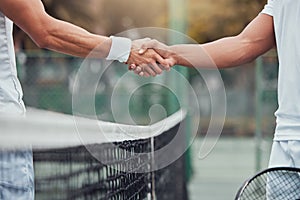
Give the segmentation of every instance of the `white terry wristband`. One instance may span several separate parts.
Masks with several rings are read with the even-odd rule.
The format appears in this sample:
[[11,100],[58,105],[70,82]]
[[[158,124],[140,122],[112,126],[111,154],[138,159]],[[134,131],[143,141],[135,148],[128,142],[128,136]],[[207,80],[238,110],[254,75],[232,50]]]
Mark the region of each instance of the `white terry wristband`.
[[131,49],[131,40],[127,38],[121,37],[110,36],[110,37],[112,40],[110,51],[106,59],[109,60],[117,60],[122,63],[127,61],[129,57]]

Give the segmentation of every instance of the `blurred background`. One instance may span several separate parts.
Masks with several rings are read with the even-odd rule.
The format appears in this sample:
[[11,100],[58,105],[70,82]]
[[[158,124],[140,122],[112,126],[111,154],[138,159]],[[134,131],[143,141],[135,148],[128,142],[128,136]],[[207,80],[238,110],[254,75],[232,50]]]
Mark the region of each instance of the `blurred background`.
[[[236,191],[245,179],[261,169],[266,168],[275,124],[274,112],[277,107],[276,91],[277,83],[277,62],[276,51],[272,50],[255,61],[239,67],[220,71],[225,86],[227,99],[227,111],[225,125],[220,139],[211,153],[205,159],[199,159],[198,155],[202,140],[205,135],[210,118],[209,105],[209,94],[206,85],[195,69],[177,68],[178,71],[186,76],[199,98],[203,100],[200,106],[201,119],[196,138],[189,151],[190,156],[187,160],[188,166],[187,170],[188,188],[190,199],[233,199]],[[190,37],[201,44],[226,36],[237,35],[262,9],[267,0],[154,0],[150,1],[130,0],[84,0],[43,0],[47,12],[54,17],[65,20],[80,26],[93,33],[105,35],[113,35],[133,28],[154,27],[166,28],[178,31]],[[65,113],[72,114],[72,89],[77,71],[82,63],[82,59],[38,49],[28,36],[15,26],[14,33],[19,77],[23,87],[25,104],[28,106]],[[148,114],[151,105],[159,104],[166,108],[168,114],[173,113],[179,106],[173,101],[169,90],[163,87],[147,85],[135,92],[130,101],[130,111],[137,124],[148,124],[150,120]],[[126,66],[118,63],[116,67],[107,71],[96,92],[95,105],[97,114],[101,120],[114,121],[110,106],[111,94],[117,81],[126,71]],[[126,93],[128,88],[118,88]],[[191,118],[191,122],[200,120]]]

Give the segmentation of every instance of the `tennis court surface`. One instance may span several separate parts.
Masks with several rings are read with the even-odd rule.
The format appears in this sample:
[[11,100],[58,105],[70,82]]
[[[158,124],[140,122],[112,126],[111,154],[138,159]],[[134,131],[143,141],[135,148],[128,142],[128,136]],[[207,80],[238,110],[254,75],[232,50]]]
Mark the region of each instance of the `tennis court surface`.
[[[252,176],[256,173],[255,164],[256,160],[255,153],[255,139],[251,137],[221,137],[211,153],[205,159],[199,159],[199,150],[204,138],[196,138],[192,146],[192,160],[194,173],[188,185],[190,200],[233,200],[238,190],[245,180]],[[263,146],[262,165],[263,169],[267,167],[271,143],[267,142]]]
[[[148,126],[135,126],[118,124],[54,113],[53,112],[30,109],[26,117],[0,116],[0,123],[1,130],[0,139],[1,148],[10,149],[21,149],[32,146],[34,154],[35,180],[35,191],[37,200],[98,199],[128,200],[141,199],[187,199],[185,164],[184,143],[183,121],[185,117],[185,112],[180,110],[162,121]],[[174,157],[174,161],[169,159]]]

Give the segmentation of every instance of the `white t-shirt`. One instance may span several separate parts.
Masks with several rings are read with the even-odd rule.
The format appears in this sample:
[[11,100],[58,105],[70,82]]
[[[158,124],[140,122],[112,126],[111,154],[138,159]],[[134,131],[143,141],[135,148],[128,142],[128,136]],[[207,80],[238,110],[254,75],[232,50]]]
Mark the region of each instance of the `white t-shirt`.
[[0,114],[23,114],[25,111],[25,107],[21,97],[23,96],[20,83],[17,77],[16,65],[14,48],[12,32],[13,30],[13,22],[6,17],[0,12]]
[[263,10],[262,13],[273,16],[274,26],[278,53],[279,65],[278,90],[278,102],[279,106],[277,111],[275,113],[277,125],[275,132],[275,140],[300,140],[300,0],[268,0],[267,4]]

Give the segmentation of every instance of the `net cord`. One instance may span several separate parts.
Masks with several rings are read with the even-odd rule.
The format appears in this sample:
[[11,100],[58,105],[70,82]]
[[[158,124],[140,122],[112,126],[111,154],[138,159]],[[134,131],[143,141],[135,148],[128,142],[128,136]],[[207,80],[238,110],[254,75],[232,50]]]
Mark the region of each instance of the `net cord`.
[[[99,144],[111,142],[121,142],[129,140],[133,140],[144,139],[157,136],[173,127],[184,119],[186,115],[186,111],[182,109],[162,120],[149,126],[131,125],[127,125],[102,121],[69,115],[62,114],[49,111],[43,111],[35,109],[28,109],[26,117],[14,116],[0,116],[0,125],[1,129],[0,140],[0,147],[5,148],[5,147],[22,148],[25,146],[31,146],[39,148],[54,148],[78,146],[78,145]],[[23,140],[19,140],[21,136]]]

